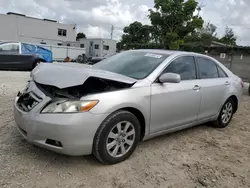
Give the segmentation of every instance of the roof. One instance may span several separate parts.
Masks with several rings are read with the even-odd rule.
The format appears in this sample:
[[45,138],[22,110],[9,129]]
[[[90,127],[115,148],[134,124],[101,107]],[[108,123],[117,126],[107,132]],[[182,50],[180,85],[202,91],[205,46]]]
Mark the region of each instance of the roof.
[[234,47],[231,45],[225,44],[220,42],[214,41],[213,40],[211,46],[214,47],[212,46],[219,47]]
[[18,41],[2,41],[4,40],[0,41],[0,44],[9,43],[18,43]]
[[155,49],[137,49],[133,51],[151,52],[152,54],[152,52],[161,54],[170,55],[178,53],[193,53],[191,52],[179,51],[169,50]]
[[193,52],[184,51],[170,50],[154,49],[136,49],[134,50],[130,50],[133,51],[138,51],[152,53],[157,53],[163,55],[171,56],[172,55],[186,55],[197,56],[210,57],[204,54]]
[[46,21],[51,22],[58,23],[58,21],[57,20],[47,19],[46,18],[42,19],[33,17],[27,16],[23,14],[12,12],[8,12],[7,15],[12,15],[24,17],[34,19]]
[[81,38],[79,39],[80,41],[89,40],[87,41],[92,40],[108,40],[112,41],[117,42],[116,40],[108,38]]

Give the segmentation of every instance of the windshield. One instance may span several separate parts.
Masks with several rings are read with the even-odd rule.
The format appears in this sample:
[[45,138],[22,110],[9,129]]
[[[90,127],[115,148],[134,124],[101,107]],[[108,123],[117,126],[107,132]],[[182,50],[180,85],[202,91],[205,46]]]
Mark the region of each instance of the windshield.
[[153,53],[151,53],[143,51],[127,51],[113,56],[101,61],[93,66],[95,68],[104,70],[120,74],[137,79],[142,79],[146,77],[160,64],[169,56],[165,54]]

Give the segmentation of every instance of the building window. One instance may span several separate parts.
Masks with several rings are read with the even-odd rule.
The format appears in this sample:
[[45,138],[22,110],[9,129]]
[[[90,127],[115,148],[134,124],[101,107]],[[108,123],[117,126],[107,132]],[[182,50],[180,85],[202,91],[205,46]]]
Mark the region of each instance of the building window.
[[68,42],[67,46],[71,46]]
[[63,29],[58,29],[58,36],[67,36],[67,30]]
[[80,44],[80,48],[84,48],[85,47],[84,44]]
[[62,46],[62,43],[57,43],[58,46]]
[[67,30],[63,30],[63,36],[67,36]]
[[108,45],[104,45],[103,48],[105,50],[109,50],[109,46]]
[[99,49],[99,45],[97,44],[95,44],[95,49]]

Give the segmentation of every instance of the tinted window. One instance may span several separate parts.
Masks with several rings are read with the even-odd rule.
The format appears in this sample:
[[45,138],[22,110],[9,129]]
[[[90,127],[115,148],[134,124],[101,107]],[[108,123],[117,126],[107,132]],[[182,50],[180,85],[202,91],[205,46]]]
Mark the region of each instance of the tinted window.
[[142,51],[126,51],[128,52],[123,52],[105,59],[98,63],[93,66],[94,68],[101,69],[120,74],[130,77],[138,79],[142,79],[146,77],[160,64],[168,57],[168,55],[155,53],[150,53]]
[[176,73],[180,75],[181,76],[181,80],[189,80],[196,79],[196,71],[194,58],[190,56],[184,56],[176,59],[169,65],[168,66],[164,71],[164,73]]
[[219,76],[219,77],[224,78],[224,77],[228,77],[226,73],[221,69],[223,68],[221,68],[218,66],[217,65]]
[[216,78],[218,78],[218,73],[217,68],[215,62],[211,60],[206,58],[198,57],[197,60],[198,60],[198,64],[200,73],[200,77],[203,79]]

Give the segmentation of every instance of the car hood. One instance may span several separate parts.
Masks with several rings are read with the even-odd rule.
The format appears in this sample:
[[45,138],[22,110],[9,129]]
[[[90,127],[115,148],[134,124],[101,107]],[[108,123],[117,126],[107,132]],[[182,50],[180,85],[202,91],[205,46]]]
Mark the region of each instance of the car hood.
[[79,64],[75,63],[43,63],[39,65],[31,72],[31,76],[34,81],[41,84],[54,86],[61,89],[74,86],[81,85],[89,78],[92,77],[98,78],[115,81],[128,84],[134,84],[137,80],[129,77],[114,73],[98,69],[93,68],[92,66]]

